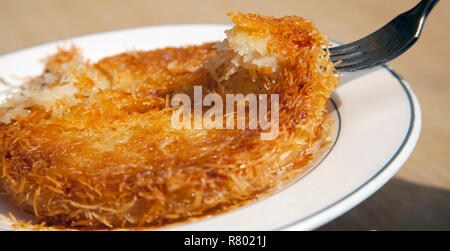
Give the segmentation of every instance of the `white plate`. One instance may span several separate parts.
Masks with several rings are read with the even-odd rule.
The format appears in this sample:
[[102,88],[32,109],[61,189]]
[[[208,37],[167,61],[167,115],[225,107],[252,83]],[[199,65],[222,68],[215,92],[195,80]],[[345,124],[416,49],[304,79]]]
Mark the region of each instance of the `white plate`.
[[[190,222],[162,228],[169,230],[308,230],[316,228],[341,215],[371,195],[393,176],[410,155],[418,139],[421,126],[421,113],[418,101],[408,84],[393,71],[384,66],[372,70],[344,75],[341,80],[341,85],[333,94],[332,98],[338,109],[331,109],[336,122],[336,143],[328,153],[324,153],[311,165],[310,172],[297,181],[273,195],[228,212]],[[176,25],[148,27],[108,32],[74,38],[69,40],[82,49],[85,56],[93,61],[131,49],[147,50],[169,46],[179,46],[221,40],[225,37],[223,31],[231,26],[223,25],[194,24],[196,25]],[[55,52],[57,45],[63,45],[62,40],[25,49],[0,56],[0,77],[10,83],[17,84],[21,82],[17,77],[31,76],[40,74],[43,68],[40,59]],[[4,202],[0,202],[0,216],[7,216],[8,211],[16,211]],[[0,217],[0,229],[10,229],[10,222],[4,217]],[[4,91],[7,87],[1,86],[0,91]]]

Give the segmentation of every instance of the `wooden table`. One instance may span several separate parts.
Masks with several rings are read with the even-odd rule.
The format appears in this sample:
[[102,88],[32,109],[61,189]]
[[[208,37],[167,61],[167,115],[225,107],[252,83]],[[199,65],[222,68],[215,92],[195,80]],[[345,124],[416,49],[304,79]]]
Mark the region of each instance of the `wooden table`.
[[[115,29],[159,24],[178,23],[229,23],[226,12],[234,10],[245,12],[251,11],[278,16],[294,14],[308,18],[315,22],[321,31],[333,38],[345,42],[349,42],[364,36],[382,26],[398,14],[410,8],[419,1],[415,0],[392,1],[388,0],[367,1],[357,0],[323,0],[319,1],[301,0],[221,0],[217,1],[207,0],[174,1],[160,0],[79,0],[75,1],[63,0],[0,0],[0,53],[6,52],[57,39],[67,38],[83,34]],[[389,183],[367,200],[349,212],[321,228],[321,230],[350,230],[440,229],[450,229],[450,119],[449,113],[450,105],[449,64],[450,52],[450,1],[442,0],[428,18],[422,38],[414,47],[389,64],[410,82],[420,101],[423,111],[423,127],[421,137],[413,154],[396,176]]]

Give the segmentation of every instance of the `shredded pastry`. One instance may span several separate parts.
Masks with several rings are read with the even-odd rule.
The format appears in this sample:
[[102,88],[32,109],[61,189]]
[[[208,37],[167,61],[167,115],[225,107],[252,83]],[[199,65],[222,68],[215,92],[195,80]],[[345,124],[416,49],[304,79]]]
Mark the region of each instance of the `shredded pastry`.
[[[317,149],[316,144],[327,136],[331,123],[326,110],[330,94],[339,83],[326,49],[328,41],[310,21],[294,16],[277,18],[255,14],[229,13],[234,25],[223,42],[147,51],[131,51],[103,59],[95,64],[84,59],[77,48],[61,49],[47,60],[44,72],[21,86],[19,90],[10,94],[0,107],[0,158],[0,183],[7,196],[13,203],[34,214],[47,226],[88,229],[125,228],[143,226],[157,226],[224,211],[256,198],[263,193],[277,188],[284,182],[297,176],[301,168],[312,160]],[[216,93],[224,97],[228,93],[252,93],[279,94],[279,134],[275,140],[261,140],[262,129],[229,130],[219,129],[176,129],[171,126],[171,117],[176,108],[168,105],[168,99],[179,92],[193,96],[194,85],[201,85],[204,93]]]

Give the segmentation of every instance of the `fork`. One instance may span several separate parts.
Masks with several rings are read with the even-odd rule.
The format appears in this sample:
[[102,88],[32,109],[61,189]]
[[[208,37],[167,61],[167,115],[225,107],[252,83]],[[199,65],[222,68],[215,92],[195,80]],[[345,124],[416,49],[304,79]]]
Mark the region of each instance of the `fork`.
[[357,41],[343,45],[329,48],[331,61],[335,63],[341,61],[334,67],[339,71],[356,71],[373,67],[383,64],[399,56],[412,46],[418,39],[422,32],[425,20],[427,16],[432,9],[440,0],[422,0],[420,3],[410,10],[398,16],[380,29],[373,33]]

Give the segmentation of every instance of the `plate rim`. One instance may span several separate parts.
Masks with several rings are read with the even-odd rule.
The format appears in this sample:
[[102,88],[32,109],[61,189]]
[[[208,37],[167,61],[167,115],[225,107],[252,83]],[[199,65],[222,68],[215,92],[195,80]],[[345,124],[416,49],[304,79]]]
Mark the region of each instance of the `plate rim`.
[[293,222],[277,228],[273,230],[313,230],[337,218],[363,202],[372,195],[391,179],[403,165],[409,157],[417,144],[420,135],[422,124],[422,114],[419,101],[408,82],[390,67],[384,64],[379,67],[389,72],[397,81],[400,84],[408,99],[411,115],[408,131],[399,147],[391,158],[373,176],[349,193],[338,200],[320,210]]
[[229,24],[225,23],[175,23],[173,24],[157,24],[144,26],[140,26],[125,28],[114,29],[96,32],[86,33],[81,34],[73,36],[60,38],[48,41],[41,42],[36,44],[7,51],[0,53],[0,58],[5,56],[9,56],[12,54],[23,52],[36,49],[54,44],[57,45],[69,41],[77,39],[82,39],[100,35],[106,35],[114,33],[129,31],[134,31],[143,30],[151,28],[168,28],[196,26],[205,26],[226,28],[230,28],[234,25],[230,23]]

